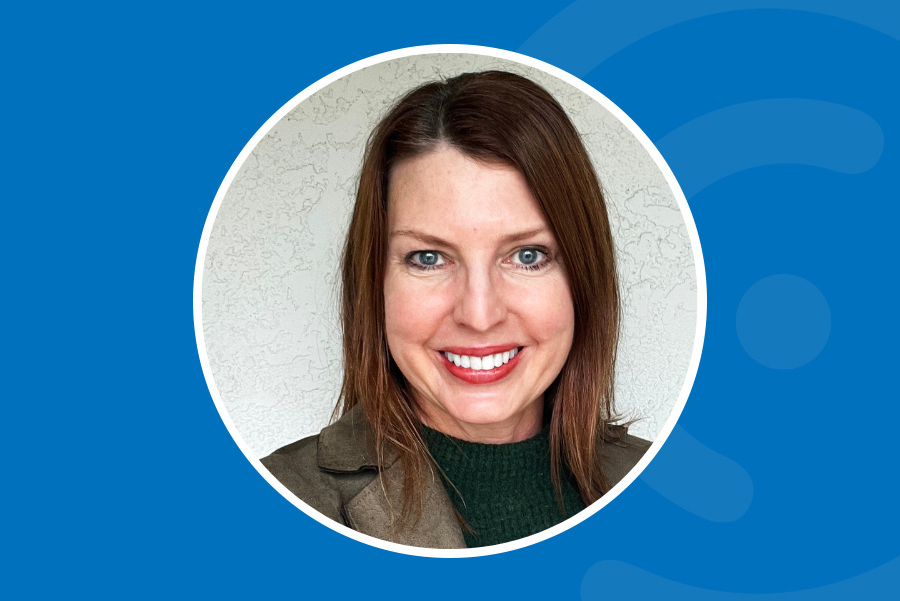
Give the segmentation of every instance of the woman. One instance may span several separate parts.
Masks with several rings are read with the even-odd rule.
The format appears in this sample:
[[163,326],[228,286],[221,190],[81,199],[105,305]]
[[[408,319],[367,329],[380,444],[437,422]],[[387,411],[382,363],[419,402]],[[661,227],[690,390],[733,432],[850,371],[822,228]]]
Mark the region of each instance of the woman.
[[599,182],[577,132],[558,103],[539,85],[511,73],[484,71],[424,85],[402,98],[374,130],[367,148],[342,262],[344,355],[344,376],[338,420],[318,435],[284,447],[262,462],[296,496],[328,517],[364,533],[403,544],[436,548],[494,545],[537,533],[575,514],[605,493],[635,465],[649,444],[613,425],[613,376],[619,324],[619,299],[611,233]]

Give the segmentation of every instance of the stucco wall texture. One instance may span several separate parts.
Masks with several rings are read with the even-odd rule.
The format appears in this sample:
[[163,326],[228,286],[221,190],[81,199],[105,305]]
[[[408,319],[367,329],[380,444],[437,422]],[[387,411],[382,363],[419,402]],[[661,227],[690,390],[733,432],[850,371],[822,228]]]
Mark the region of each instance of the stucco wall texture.
[[585,93],[537,69],[493,57],[464,54],[438,54],[396,59],[360,70],[332,83],[301,103],[271,129],[240,168],[215,217],[207,249],[202,280],[202,326],[211,371],[222,402],[241,437],[259,458],[281,446],[317,432],[328,423],[338,397],[342,373],[341,343],[338,316],[338,269],[340,253],[353,202],[366,136],[399,95],[421,83],[470,71],[497,69],[520,73],[547,88],[563,106],[582,135],[605,191],[615,240],[624,306],[624,323],[617,368],[616,399],[618,411],[628,418],[639,418],[630,431],[651,441],[657,436],[676,404],[687,373],[695,338],[698,287],[688,230],[672,191],[647,151],[620,121]]

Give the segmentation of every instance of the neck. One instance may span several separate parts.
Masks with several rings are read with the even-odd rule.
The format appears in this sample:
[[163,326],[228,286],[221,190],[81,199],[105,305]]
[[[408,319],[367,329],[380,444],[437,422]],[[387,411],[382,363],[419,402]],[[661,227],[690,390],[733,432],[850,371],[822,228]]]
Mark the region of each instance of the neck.
[[486,444],[505,444],[519,442],[532,438],[540,431],[543,423],[543,399],[539,399],[538,402],[532,403],[523,411],[501,422],[491,423],[472,423],[461,421],[442,411],[423,411],[420,405],[417,409],[418,417],[422,423],[432,429],[457,439]]

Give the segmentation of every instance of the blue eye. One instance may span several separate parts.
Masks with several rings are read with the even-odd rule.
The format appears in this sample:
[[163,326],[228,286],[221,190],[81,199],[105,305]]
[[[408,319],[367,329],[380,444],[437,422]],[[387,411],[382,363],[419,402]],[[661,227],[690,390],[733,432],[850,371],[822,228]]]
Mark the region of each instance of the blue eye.
[[428,266],[432,266],[438,264],[439,259],[439,255],[432,251],[425,251],[417,253],[416,255],[419,262],[423,265]]
[[429,269],[439,267],[444,264],[444,260],[441,254],[436,251],[417,251],[410,254],[407,259],[408,264],[419,269]]
[[518,259],[518,262],[524,265],[532,265],[538,262],[542,253],[535,249],[523,249],[518,251],[516,255]]
[[536,271],[541,270],[550,264],[550,260],[546,251],[537,248],[527,247],[517,251],[512,255],[511,259],[512,264],[517,268],[532,271]]

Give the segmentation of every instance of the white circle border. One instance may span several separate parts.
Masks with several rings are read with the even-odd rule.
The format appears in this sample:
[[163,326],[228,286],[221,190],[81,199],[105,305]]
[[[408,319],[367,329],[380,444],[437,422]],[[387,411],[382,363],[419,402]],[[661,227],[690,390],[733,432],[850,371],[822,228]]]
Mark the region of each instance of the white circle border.
[[[195,336],[204,377],[221,419],[241,451],[265,480],[283,496],[307,515],[332,530],[363,543],[389,551],[422,557],[453,558],[477,557],[513,551],[548,539],[577,525],[597,512],[613,500],[633,482],[653,459],[671,433],[685,406],[697,374],[705,336],[707,313],[707,293],[705,269],[698,231],[685,196],[668,165],[645,133],[615,104],[588,84],[568,73],[547,63],[515,52],[483,46],[455,44],[438,44],[404,48],[375,55],[355,62],[320,79],[292,98],[267,120],[247,143],[229,169],[217,192],[203,228],[196,261],[193,292],[193,309]],[[214,381],[206,349],[202,325],[202,282],[205,258],[213,224],[227,191],[246,159],[262,139],[285,115],[306,99],[326,86],[351,73],[389,60],[427,54],[474,54],[507,60],[538,69],[573,86],[600,104],[626,126],[650,155],[672,190],[684,218],[691,242],[697,281],[697,319],[694,345],[687,373],[676,404],[659,434],[643,457],[627,475],[597,501],[576,515],[546,530],[524,538],[492,546],[462,549],[437,549],[409,546],[383,540],[358,532],[322,515],[294,495],[270,473],[252,453],[228,414]]]

